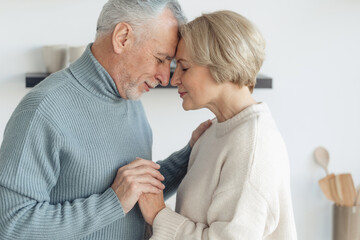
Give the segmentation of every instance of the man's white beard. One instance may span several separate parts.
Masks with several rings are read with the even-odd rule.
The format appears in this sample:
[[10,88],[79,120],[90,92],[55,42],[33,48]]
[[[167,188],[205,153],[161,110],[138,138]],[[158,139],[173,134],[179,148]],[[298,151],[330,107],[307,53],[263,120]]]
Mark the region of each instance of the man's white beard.
[[[133,81],[135,82],[130,82],[126,88],[125,93],[128,99],[136,101],[141,99],[142,94],[146,91],[144,90],[141,92],[138,90],[139,86],[137,81]],[[149,79],[148,81],[144,81],[148,84],[149,84],[151,88],[155,88],[159,83],[158,82],[154,84],[150,85],[150,81],[151,82]],[[144,83],[139,83],[142,84]]]
[[126,71],[124,71],[122,82],[122,87],[127,99],[136,101],[140,99],[143,92],[141,92],[137,89],[139,89],[139,84],[136,78],[134,81]]
[[140,100],[141,96],[143,93],[138,90],[138,85],[134,86],[131,85],[130,87],[129,85],[125,92],[128,99],[131,100],[136,101]]
[[[128,82],[127,86],[125,86],[125,93],[128,99],[131,100],[136,101],[140,100],[140,99],[142,95],[145,91],[144,89],[142,92],[139,91],[139,83],[136,79],[135,81],[132,81]],[[140,83],[141,84],[143,84],[143,82]]]

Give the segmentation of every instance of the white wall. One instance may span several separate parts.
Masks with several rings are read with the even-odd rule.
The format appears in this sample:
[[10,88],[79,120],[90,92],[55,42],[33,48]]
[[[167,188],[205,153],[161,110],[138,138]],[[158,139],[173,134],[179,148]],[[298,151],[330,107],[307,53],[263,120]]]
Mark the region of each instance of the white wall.
[[[329,149],[331,157],[330,170],[337,173],[350,172],[354,175],[355,183],[360,183],[360,101],[360,26],[360,2],[353,0],[322,0],[314,1],[310,0],[294,1],[276,0],[272,1],[262,0],[255,1],[245,0],[179,0],[190,20],[203,12],[224,9],[235,10],[252,20],[261,30],[267,41],[267,58],[262,69],[263,73],[274,78],[274,88],[270,90],[256,90],[254,94],[258,101],[266,101],[270,106],[287,144],[290,157],[293,201],[299,239],[310,240],[331,239],[331,205],[321,193],[317,181],[325,174],[313,161],[313,151],[316,146],[323,145]],[[50,1],[34,0],[14,0],[10,1],[0,0],[0,142],[7,121],[18,102],[28,91],[25,87],[24,76],[26,72],[45,71],[41,53],[41,46],[49,44],[64,43],[72,45],[85,44],[93,40],[97,17],[105,0],[54,0]],[[183,146],[189,138],[192,130],[202,121],[213,116],[208,110],[184,112],[175,89],[158,89],[144,96],[143,100],[154,134],[154,159],[160,159]],[[169,204],[174,204],[173,198]]]

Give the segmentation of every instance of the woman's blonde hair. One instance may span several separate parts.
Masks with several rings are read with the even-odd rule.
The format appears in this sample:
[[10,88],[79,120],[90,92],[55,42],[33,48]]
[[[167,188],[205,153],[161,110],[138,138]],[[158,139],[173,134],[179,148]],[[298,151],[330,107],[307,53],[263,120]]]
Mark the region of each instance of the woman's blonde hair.
[[249,20],[237,13],[230,11],[216,11],[216,12],[205,14],[180,27],[180,35],[184,40],[194,63],[199,65],[208,67],[213,77],[218,83],[222,83],[228,81],[235,83],[241,87],[248,86],[251,93],[256,83],[256,76],[262,65],[265,55],[265,41],[261,34]]

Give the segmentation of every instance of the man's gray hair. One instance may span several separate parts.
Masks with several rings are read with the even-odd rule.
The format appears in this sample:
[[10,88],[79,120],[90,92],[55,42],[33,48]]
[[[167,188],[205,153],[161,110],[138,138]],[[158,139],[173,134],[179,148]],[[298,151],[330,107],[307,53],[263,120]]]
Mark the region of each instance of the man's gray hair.
[[[138,38],[143,34],[144,34],[149,27],[149,23],[159,15],[167,7],[173,14],[179,25],[185,24],[187,20],[183,13],[180,5],[177,0],[109,0],[103,7],[98,20],[97,25],[97,29],[96,38],[98,38],[111,33],[114,31],[116,25],[120,22],[125,22],[129,24],[134,30],[134,32]],[[141,39],[136,40],[141,42]]]

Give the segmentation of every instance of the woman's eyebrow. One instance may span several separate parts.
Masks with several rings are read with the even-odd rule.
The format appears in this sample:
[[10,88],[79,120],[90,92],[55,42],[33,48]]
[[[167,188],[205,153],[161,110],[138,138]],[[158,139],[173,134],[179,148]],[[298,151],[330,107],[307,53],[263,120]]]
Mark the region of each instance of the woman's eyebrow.
[[179,63],[183,62],[187,62],[187,60],[185,59],[179,58],[181,59],[179,59],[175,62]]

